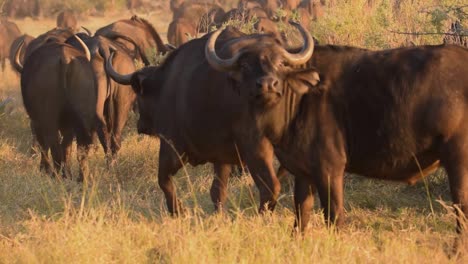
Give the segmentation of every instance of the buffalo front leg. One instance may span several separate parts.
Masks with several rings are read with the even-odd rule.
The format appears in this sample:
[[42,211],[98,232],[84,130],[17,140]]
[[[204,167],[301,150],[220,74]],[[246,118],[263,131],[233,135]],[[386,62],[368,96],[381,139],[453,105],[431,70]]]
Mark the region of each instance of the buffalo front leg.
[[180,215],[183,211],[183,207],[181,203],[177,198],[176,194],[175,187],[171,178],[183,165],[174,152],[174,150],[163,140],[161,140],[159,163],[158,176],[158,183],[160,187],[164,193],[168,210],[171,215],[176,216]]
[[457,212],[457,231],[460,235],[456,242],[455,249],[456,251],[463,250],[468,251],[468,174],[468,151],[467,147],[468,141],[468,135],[453,137],[442,150],[442,157],[441,161],[445,168],[448,176],[452,200],[455,207],[457,207],[456,214]]
[[333,223],[337,228],[343,224],[344,220],[343,192],[344,186],[343,179],[344,181],[344,166],[343,168],[332,170],[328,170],[324,169],[319,174],[316,181],[316,186],[318,187],[318,191],[322,208],[324,211],[325,222],[329,228]]
[[121,136],[124,128],[128,119],[128,115],[133,105],[135,94],[134,96],[133,91],[125,93],[121,90],[119,94],[119,99],[113,103],[114,107],[112,115],[114,120],[111,125],[112,125],[111,132],[111,141],[112,161],[114,162],[117,154],[121,147],[122,138]]
[[210,192],[211,198],[214,204],[214,207],[217,212],[222,212],[224,208],[227,196],[227,185],[230,174],[231,174],[232,166],[231,164],[224,164],[214,163],[214,169],[215,173],[213,181]]
[[245,148],[243,152],[246,158],[246,162],[254,181],[259,190],[260,198],[260,203],[259,212],[262,213],[266,211],[273,211],[277,202],[281,187],[280,183],[277,178],[275,170],[273,166],[274,152],[273,147],[269,141],[264,137],[255,148]]
[[294,227],[296,231],[304,232],[309,222],[310,218],[311,211],[314,205],[314,196],[316,191],[315,187],[310,180],[299,177],[295,177],[294,194],[294,201],[296,217]]

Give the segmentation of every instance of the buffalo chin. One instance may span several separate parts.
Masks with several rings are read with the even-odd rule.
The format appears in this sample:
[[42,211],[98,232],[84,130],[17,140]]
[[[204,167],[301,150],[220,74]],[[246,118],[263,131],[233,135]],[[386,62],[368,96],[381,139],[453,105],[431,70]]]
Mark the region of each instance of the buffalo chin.
[[254,106],[259,107],[266,108],[270,108],[277,104],[280,100],[281,99],[281,95],[277,93],[264,93],[252,97],[251,100],[251,102]]

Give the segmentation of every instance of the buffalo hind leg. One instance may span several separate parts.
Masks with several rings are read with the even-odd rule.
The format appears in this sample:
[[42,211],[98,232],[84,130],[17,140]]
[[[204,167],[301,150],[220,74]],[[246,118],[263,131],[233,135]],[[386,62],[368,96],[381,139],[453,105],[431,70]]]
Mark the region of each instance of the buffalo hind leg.
[[54,175],[58,178],[60,174],[64,164],[64,155],[62,147],[60,140],[59,131],[54,129],[53,132],[48,135],[49,139],[48,140],[50,143],[50,148],[53,160],[54,166]]
[[77,141],[77,157],[79,165],[79,176],[77,180],[81,182],[88,178],[90,175],[88,160],[89,153],[93,142],[92,130],[83,125],[77,124],[75,128],[76,137]]
[[98,114],[96,118],[96,132],[98,136],[100,142],[102,146],[109,166],[110,145],[110,136],[109,134],[107,125],[105,120],[102,114]]
[[181,203],[177,198],[176,194],[175,187],[171,178],[182,166],[181,162],[178,158],[171,146],[162,139],[161,138],[160,149],[159,163],[158,174],[158,183],[160,187],[164,193],[169,213],[174,216],[177,216],[183,213],[183,207]]
[[53,172],[52,165],[48,153],[50,149],[50,147],[45,137],[41,133],[36,130],[35,131],[37,131],[34,133],[36,136],[37,141],[39,146],[41,158],[40,163],[40,170],[46,173],[47,174],[52,174]]
[[74,137],[73,129],[69,127],[61,129],[61,130],[63,138],[61,143],[63,155],[63,169],[62,174],[64,178],[69,178],[70,180],[72,175],[71,173],[71,169],[70,158],[72,150],[73,137]]
[[111,134],[111,139],[112,163],[115,163],[116,156],[121,147],[121,141],[122,143],[121,135],[127,121],[129,112],[133,105],[133,100],[126,100],[123,97],[121,101],[114,102],[114,114],[113,112],[114,120],[112,125]]
[[225,204],[227,197],[227,185],[230,174],[231,174],[232,166],[231,164],[222,164],[216,163],[213,164],[215,173],[210,192],[211,198],[214,204],[214,207],[217,212],[222,212],[225,208]]
[[294,201],[296,217],[295,219],[294,230],[299,232],[303,232],[307,227],[310,217],[311,211],[314,205],[314,197],[316,190],[315,186],[308,179],[300,177],[295,177],[294,192]]

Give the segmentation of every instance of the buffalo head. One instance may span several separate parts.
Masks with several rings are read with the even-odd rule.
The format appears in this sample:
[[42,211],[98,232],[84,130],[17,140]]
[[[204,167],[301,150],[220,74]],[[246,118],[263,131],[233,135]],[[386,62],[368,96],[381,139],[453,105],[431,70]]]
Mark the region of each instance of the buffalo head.
[[318,83],[319,79],[317,72],[311,68],[304,68],[305,63],[312,57],[314,46],[314,42],[311,35],[300,25],[294,22],[290,23],[298,28],[304,40],[303,48],[297,53],[290,53],[282,46],[281,41],[271,35],[261,35],[257,34],[245,36],[228,41],[221,47],[220,52],[225,57],[230,56],[230,58],[220,58],[215,49],[215,43],[222,30],[218,30],[211,35],[208,40],[205,47],[205,53],[206,59],[210,66],[218,71],[227,73],[234,89],[238,92],[240,96],[245,97],[252,104],[266,106],[271,106],[278,102],[283,95],[287,87],[297,94],[303,94],[307,92]]

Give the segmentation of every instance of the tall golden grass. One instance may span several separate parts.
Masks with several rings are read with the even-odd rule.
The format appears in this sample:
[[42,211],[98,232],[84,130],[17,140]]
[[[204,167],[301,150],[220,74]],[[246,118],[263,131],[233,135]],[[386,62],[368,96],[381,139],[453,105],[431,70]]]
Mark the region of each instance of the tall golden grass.
[[[345,184],[346,226],[338,231],[326,229],[317,203],[309,228],[302,238],[292,236],[293,212],[291,178],[285,180],[277,209],[273,214],[257,215],[258,193],[250,177],[232,178],[229,183],[229,198],[228,211],[222,215],[214,214],[209,193],[213,173],[210,165],[187,168],[187,174],[181,171],[175,177],[178,194],[188,209],[187,215],[174,219],[167,214],[164,197],[157,184],[158,151],[159,143],[157,139],[138,135],[135,130],[136,115],[132,114],[115,168],[107,170],[101,148],[90,156],[92,177],[84,184],[64,179],[54,179],[39,172],[39,157],[31,151],[31,136],[28,119],[22,105],[18,77],[10,71],[0,74],[0,100],[9,97],[13,99],[0,114],[0,262],[7,263],[252,263],[464,263],[468,257],[449,257],[455,237],[455,217],[452,211],[440,204],[450,204],[450,195],[444,171],[440,171],[427,179],[427,186],[422,182],[414,186],[371,180],[347,174]],[[375,30],[368,22],[377,16],[375,7],[365,13],[356,5],[350,11],[344,8],[366,2],[361,0],[341,1],[336,0],[323,21],[314,22],[311,26],[318,37],[338,43],[378,48],[387,46],[372,42],[372,37],[391,42],[390,46],[398,46],[400,40],[394,35]],[[415,9],[408,7],[407,20],[390,17],[391,24],[402,30],[418,29],[416,15],[423,2],[415,0]],[[36,35],[53,26],[54,20],[34,21],[28,19],[17,21],[23,31]],[[170,15],[156,14],[148,18],[164,36]],[[87,19],[82,23],[93,30],[119,17],[113,16]],[[436,39],[421,37],[420,43],[434,43]],[[442,1],[427,1],[428,7]],[[77,162],[73,162],[74,173],[78,173]]]

